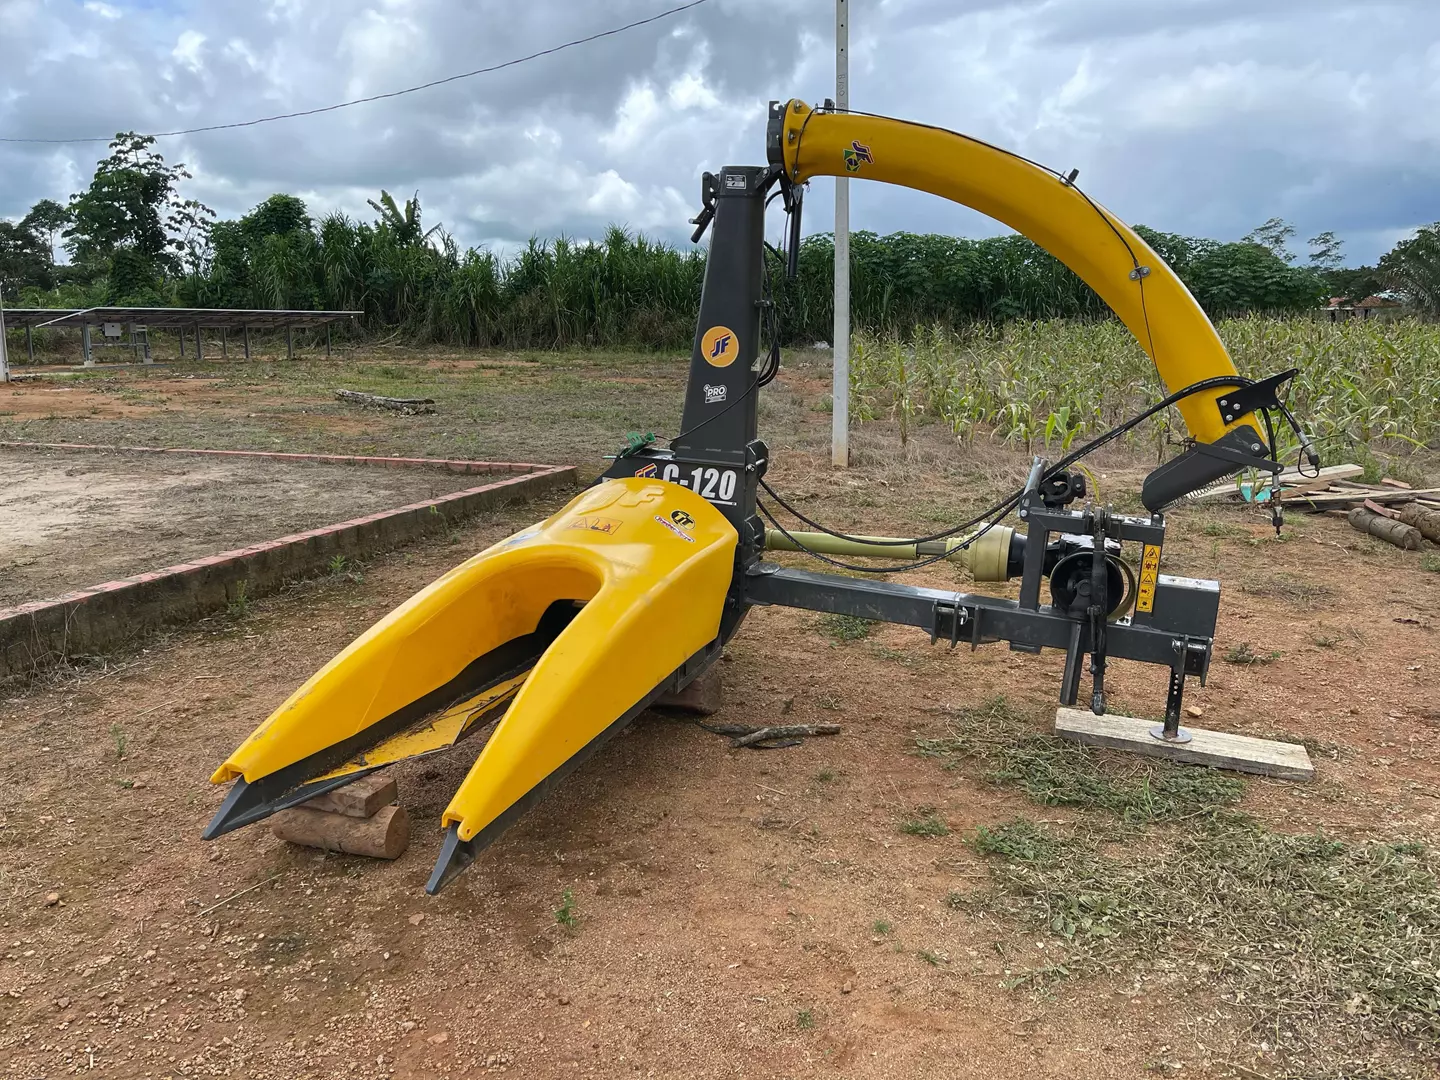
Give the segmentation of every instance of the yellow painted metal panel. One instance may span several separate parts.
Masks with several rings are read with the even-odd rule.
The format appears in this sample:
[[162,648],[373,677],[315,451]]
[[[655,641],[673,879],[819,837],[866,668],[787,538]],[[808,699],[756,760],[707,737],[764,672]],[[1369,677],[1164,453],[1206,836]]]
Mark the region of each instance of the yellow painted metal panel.
[[[825,174],[875,180],[932,193],[973,208],[1012,227],[1061,260],[1100,295],[1148,352],[1169,392],[1201,380],[1235,373],[1234,365],[1213,326],[1181,280],[1137,234],[1108,211],[1046,169],[987,144],[950,131],[889,118],[818,112],[799,100],[787,103],[782,138],[786,171],[795,183]],[[1215,402],[1223,390],[1198,393],[1177,405],[1192,436],[1211,443],[1233,427],[1254,425],[1251,421],[1224,425]],[[1137,261],[1149,274],[1133,274]]]
[[[520,773],[547,776],[561,747],[589,742],[584,733],[607,725],[718,634],[721,608],[732,577],[736,531],[708,501],[680,486],[651,479],[609,480],[581,494],[556,515],[495,545],[447,573],[377,623],[313,676],[233,752],[211,778],[220,784],[241,776],[251,783],[357,734],[455,678],[469,663],[506,642],[535,630],[542,614],[555,600],[580,600],[586,605],[550,646],[515,699],[481,760],[497,760],[491,749],[505,728],[529,731],[542,745]],[[533,691],[537,678],[549,684],[542,693]],[[524,723],[511,725],[518,709]]]
[[683,663],[717,637],[725,598],[733,575],[736,531],[717,509],[685,487],[636,479],[614,480],[593,489],[545,526],[542,537],[557,537],[581,527],[577,522],[589,516],[621,522],[619,529],[602,535],[594,550],[605,550],[605,584],[542,656],[444,813],[443,824],[458,824],[460,839],[467,841],[601,733]]
[[415,725],[392,736],[339,767],[312,779],[319,781],[394,764],[399,761],[449,748],[482,717],[507,707],[531,673],[527,672],[505,680],[447,709],[440,715],[422,720]]

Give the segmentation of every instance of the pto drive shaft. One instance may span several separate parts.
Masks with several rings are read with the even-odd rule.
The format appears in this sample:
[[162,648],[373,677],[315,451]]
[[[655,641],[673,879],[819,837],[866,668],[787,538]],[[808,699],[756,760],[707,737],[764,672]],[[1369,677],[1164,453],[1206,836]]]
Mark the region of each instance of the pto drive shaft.
[[1019,573],[1023,557],[1024,536],[1007,526],[994,526],[972,543],[975,533],[943,540],[919,542],[899,538],[867,536],[845,539],[826,533],[790,531],[788,536],[776,529],[766,529],[766,549],[788,551],[805,550],[825,555],[916,560],[940,555],[967,568],[977,582],[999,582]]

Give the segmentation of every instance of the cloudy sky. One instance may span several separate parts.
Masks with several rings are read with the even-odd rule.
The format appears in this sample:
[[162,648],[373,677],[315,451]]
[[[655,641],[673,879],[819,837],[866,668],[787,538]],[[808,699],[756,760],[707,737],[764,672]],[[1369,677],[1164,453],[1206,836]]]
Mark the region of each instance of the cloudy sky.
[[[956,128],[1080,174],[1080,184],[1124,219],[1171,231],[1233,240],[1272,215],[1294,221],[1301,240],[1327,228],[1342,235],[1350,262],[1370,261],[1416,227],[1440,219],[1440,0],[852,0],[852,106]],[[709,0],[695,10],[513,68],[382,102],[244,129],[161,139],[161,152],[196,173],[185,193],[233,216],[277,190],[303,195],[313,210],[369,215],[365,201],[384,186],[399,198],[420,190],[427,225],[441,222],[463,242],[509,247],[532,235],[594,236],[614,221],[679,243],[687,239],[701,172],[726,163],[762,162],[765,101],[796,96],[814,102],[834,94],[833,0]],[[321,106],[482,67],[659,12],[676,0],[0,0],[0,137],[55,139],[186,128]],[[63,199],[86,183],[104,144],[0,143],[0,216],[18,217],[38,198]],[[852,227],[981,235],[1004,231],[993,222],[924,194],[859,183],[852,185]],[[829,229],[831,181],[815,182],[808,228]]]

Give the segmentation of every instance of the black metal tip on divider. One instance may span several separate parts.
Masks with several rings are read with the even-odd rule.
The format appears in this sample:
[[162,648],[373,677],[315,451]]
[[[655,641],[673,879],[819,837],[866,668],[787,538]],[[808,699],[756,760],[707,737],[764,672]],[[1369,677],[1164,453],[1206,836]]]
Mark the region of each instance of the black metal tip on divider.
[[446,831],[435,866],[425,888],[428,895],[435,895],[447,884],[474,862],[477,853],[473,841],[468,842],[460,839],[458,824],[451,824]]

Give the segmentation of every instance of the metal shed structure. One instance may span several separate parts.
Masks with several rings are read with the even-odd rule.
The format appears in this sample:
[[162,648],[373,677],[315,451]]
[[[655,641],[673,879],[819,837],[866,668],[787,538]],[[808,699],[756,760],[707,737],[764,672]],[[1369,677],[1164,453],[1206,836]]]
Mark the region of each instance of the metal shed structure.
[[177,331],[180,342],[180,356],[184,358],[186,332],[193,332],[196,358],[204,359],[201,330],[220,330],[222,355],[228,357],[228,335],[231,330],[241,332],[246,360],[251,356],[250,330],[286,330],[287,356],[294,359],[293,329],[326,328],[326,356],[330,354],[330,326],[337,321],[354,321],[364,313],[357,311],[320,311],[264,309],[206,309],[126,307],[100,307],[86,309],[11,308],[5,310],[5,325],[26,330],[27,357],[34,362],[33,330],[44,328],[80,330],[84,366],[94,366],[94,349],[100,345],[128,348],[145,363],[151,362],[148,332],[155,329]]

